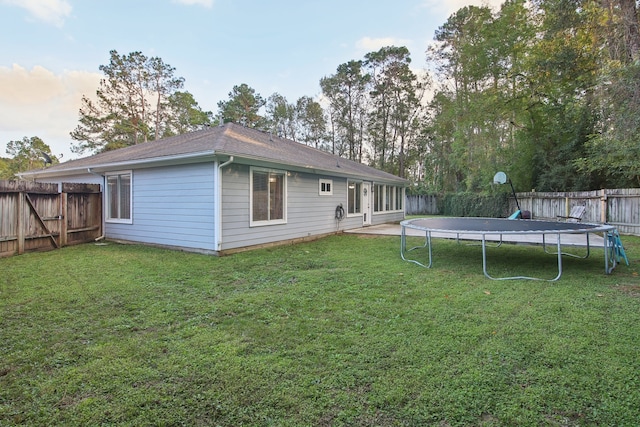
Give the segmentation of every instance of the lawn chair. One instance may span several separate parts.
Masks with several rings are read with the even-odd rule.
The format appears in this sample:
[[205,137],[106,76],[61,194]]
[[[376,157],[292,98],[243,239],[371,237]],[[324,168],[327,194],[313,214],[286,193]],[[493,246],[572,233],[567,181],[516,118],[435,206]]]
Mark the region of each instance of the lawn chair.
[[563,220],[566,222],[580,222],[585,213],[586,209],[586,205],[576,205],[572,207],[572,208],[568,216],[557,216],[558,221]]

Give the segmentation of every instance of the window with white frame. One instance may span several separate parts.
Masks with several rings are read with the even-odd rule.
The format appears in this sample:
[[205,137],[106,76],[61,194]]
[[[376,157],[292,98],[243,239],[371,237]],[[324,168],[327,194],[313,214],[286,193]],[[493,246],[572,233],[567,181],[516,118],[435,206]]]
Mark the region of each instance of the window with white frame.
[[132,223],[132,171],[109,173],[105,175],[106,181],[106,199],[107,205],[105,221],[113,222]]
[[348,200],[347,207],[348,205],[347,214],[360,214],[362,210],[361,205],[361,194],[362,184],[359,182],[348,181]]
[[393,210],[393,205],[392,207],[393,199],[392,193],[394,188],[395,187],[387,185],[385,188],[385,211],[389,211]]
[[319,195],[332,195],[333,193],[333,184],[332,180],[324,179],[320,179],[319,182]]
[[404,191],[403,187],[396,187],[396,193],[395,191],[396,198],[395,209],[398,210],[403,210]]
[[374,195],[373,193],[374,207],[374,212],[380,212],[384,210],[383,207],[384,207],[383,203],[384,193],[384,186],[382,185],[377,184],[373,186]]
[[251,206],[251,214],[250,225],[255,226],[262,225],[281,224],[286,222],[286,173],[282,171],[277,171],[255,168],[251,168],[250,176]]
[[374,195],[373,193],[374,212],[399,211],[403,210],[404,187],[398,186],[375,184],[373,187]]

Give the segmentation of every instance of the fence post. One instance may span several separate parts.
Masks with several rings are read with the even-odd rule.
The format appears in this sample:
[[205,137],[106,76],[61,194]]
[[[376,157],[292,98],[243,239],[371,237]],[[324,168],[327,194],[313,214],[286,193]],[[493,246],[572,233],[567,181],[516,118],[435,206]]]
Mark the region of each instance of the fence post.
[[606,190],[605,189],[601,189],[601,198],[600,196],[601,203],[601,207],[600,212],[601,210],[601,223],[606,223],[607,219],[607,213],[608,203],[607,199]]
[[60,248],[67,245],[68,238],[67,231],[68,233],[67,214],[67,201],[68,193],[64,192],[59,193],[60,201],[60,213],[59,217],[60,225]]
[[25,232],[26,222],[24,218],[25,206],[26,200],[24,192],[20,191],[17,195],[17,236],[18,254],[24,254]]

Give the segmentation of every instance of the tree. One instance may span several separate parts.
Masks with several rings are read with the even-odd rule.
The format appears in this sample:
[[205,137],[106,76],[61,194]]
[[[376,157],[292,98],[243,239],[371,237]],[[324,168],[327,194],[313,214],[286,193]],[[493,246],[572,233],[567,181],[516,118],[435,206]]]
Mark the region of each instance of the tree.
[[170,112],[163,124],[161,137],[165,137],[182,134],[201,129],[206,126],[210,126],[214,121],[212,112],[202,110],[191,93],[178,91],[171,94],[168,99],[167,110]]
[[352,160],[361,161],[363,157],[364,137],[366,118],[367,87],[370,77],[362,72],[363,61],[351,61],[338,66],[336,74],[321,79],[320,84],[323,94],[329,102],[330,117],[332,125],[332,153],[339,155],[343,155]]
[[110,53],[110,64],[98,67],[106,76],[101,81],[96,94],[97,98],[95,102],[85,96],[82,97],[80,112],[80,123],[71,134],[72,139],[79,142],[71,149],[78,154],[87,151],[98,152],[133,145],[162,137],[165,125],[172,115],[170,97],[183,86],[184,78],[174,76],[175,69],[156,57],[148,58],[140,52],[133,52],[127,55],[120,55],[113,49]]
[[285,97],[277,93],[273,93],[268,99],[266,103],[267,120],[271,122],[271,126],[279,136],[290,139],[296,140],[297,136],[297,130],[295,106],[289,103]]
[[496,94],[499,85],[500,73],[498,65],[500,59],[495,49],[496,43],[494,38],[497,33],[490,31],[495,22],[490,8],[470,6],[458,10],[436,32],[435,38],[437,43],[429,53],[429,57],[438,73],[442,86],[436,93],[437,108],[431,118],[431,134],[440,136],[447,149],[440,152],[450,158],[435,161],[439,164],[447,164],[448,177],[440,182],[456,190],[475,191],[481,189],[485,172],[495,158],[497,140],[495,132],[501,125],[498,113]]
[[637,138],[640,133],[640,42],[638,15],[635,0],[603,0],[600,8],[594,8],[594,26],[601,54],[594,94],[594,102],[597,107],[598,119],[592,133],[588,138],[584,155],[575,162],[580,171],[599,178],[598,187],[613,186],[640,186],[640,164],[637,160],[640,155],[640,145]]
[[[161,130],[162,124],[169,120],[171,116],[171,96],[176,103],[180,98],[180,95],[174,96],[184,85],[184,79],[181,77],[174,77],[175,68],[170,66],[157,57],[151,57],[146,64],[148,75],[148,81],[147,88],[155,98],[154,139],[161,139],[162,134]],[[190,104],[191,108],[195,102],[190,93],[181,99],[187,102],[187,113]],[[178,112],[183,110],[178,107]]]
[[420,172],[418,176],[419,181],[426,189],[436,192],[453,192],[459,190],[458,185],[462,181],[459,170],[455,167],[452,153],[457,116],[456,109],[451,104],[455,103],[453,94],[441,90],[436,92],[428,108],[431,114],[426,123],[421,134],[422,143],[421,152],[418,160]]
[[593,188],[596,184],[589,174],[581,173],[575,163],[584,156],[589,135],[593,134],[597,118],[594,100],[599,49],[594,43],[593,12],[589,5],[589,0],[547,0],[533,2],[534,11],[541,19],[538,25],[538,39],[530,49],[528,61],[528,80],[531,91],[530,106],[528,110],[530,122],[525,133],[521,134],[522,138],[535,148],[531,166],[533,177],[532,187],[544,191],[574,191]]
[[380,169],[396,174],[401,177],[405,177],[407,151],[417,135],[418,124],[422,109],[422,100],[426,82],[420,82],[409,66],[411,62],[409,50],[405,47],[390,46],[365,55],[364,66],[370,76],[371,88],[369,92],[371,103],[368,125],[368,134],[370,138],[373,150],[373,159]]
[[0,157],[0,179],[10,179],[15,178],[13,174],[10,170],[10,159]]
[[229,92],[229,101],[218,101],[218,109],[223,118],[224,122],[230,122],[237,123],[250,128],[254,128],[267,131],[268,130],[268,122],[264,117],[259,114],[260,109],[265,106],[266,102],[254,89],[244,83],[239,85],[234,86],[231,92]]
[[30,138],[26,136],[21,140],[10,141],[7,145],[6,152],[11,158],[7,160],[7,165],[3,174],[5,178],[12,178],[17,173],[40,168],[44,168],[47,164],[51,163],[55,164],[59,162],[58,158],[52,154],[49,146],[42,141],[43,140],[36,136]]
[[325,146],[326,134],[326,122],[323,108],[318,102],[307,96],[303,96],[297,100],[295,109],[297,126],[300,131],[300,142],[301,142],[319,149],[329,149]]
[[589,189],[597,184],[594,175],[580,173],[577,164],[585,155],[587,143],[594,131],[597,118],[594,91],[601,47],[598,43],[597,29],[602,15],[600,7],[594,0],[534,0],[526,4],[523,0],[507,0],[496,14],[487,8],[469,7],[458,10],[436,33],[437,42],[429,57],[438,72],[442,86],[436,94],[437,106],[430,117],[428,134],[439,139],[440,153],[450,157],[433,162],[440,165],[448,164],[447,178],[439,181],[442,185],[458,190],[477,191],[486,189],[496,170],[504,170],[512,177],[516,188],[534,188],[544,191]]

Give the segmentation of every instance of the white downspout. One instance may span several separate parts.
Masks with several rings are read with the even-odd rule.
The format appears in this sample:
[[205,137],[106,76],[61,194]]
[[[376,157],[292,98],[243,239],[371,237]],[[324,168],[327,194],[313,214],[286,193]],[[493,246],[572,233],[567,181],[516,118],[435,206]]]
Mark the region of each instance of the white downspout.
[[106,224],[105,217],[105,208],[104,210],[106,199],[106,179],[105,175],[100,174],[93,172],[91,168],[86,169],[90,174],[101,177],[103,182],[102,183],[102,203],[103,209],[101,209],[102,213],[101,224],[102,231],[102,235],[93,240],[97,242],[105,239],[105,228]]
[[223,163],[219,164],[216,169],[217,177],[216,200],[216,226],[215,233],[217,242],[216,243],[216,251],[220,251],[222,244],[222,192],[223,188],[222,183],[222,169],[226,166],[230,164],[234,161],[234,156],[230,156],[228,160]]

